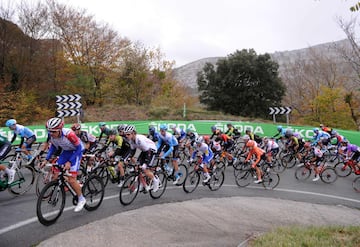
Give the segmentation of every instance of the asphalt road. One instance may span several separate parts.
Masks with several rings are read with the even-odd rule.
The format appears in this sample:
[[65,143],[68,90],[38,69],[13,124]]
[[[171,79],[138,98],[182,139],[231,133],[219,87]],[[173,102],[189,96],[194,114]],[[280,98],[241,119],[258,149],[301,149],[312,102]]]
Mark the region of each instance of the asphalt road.
[[55,235],[100,219],[102,219],[122,212],[139,208],[155,204],[178,202],[203,198],[221,198],[237,196],[248,197],[263,197],[321,204],[328,205],[342,205],[347,207],[360,209],[360,194],[354,191],[351,184],[355,176],[351,175],[346,178],[340,178],[333,184],[324,184],[322,181],[312,182],[310,177],[306,182],[298,182],[294,176],[294,168],[286,170],[281,176],[280,185],[274,190],[266,190],[260,185],[253,184],[245,188],[240,188],[235,184],[232,166],[226,170],[224,186],[218,191],[212,192],[206,187],[200,185],[194,193],[190,194],[186,194],[181,187],[174,186],[169,183],[165,193],[161,198],[157,200],[151,199],[149,195],[140,194],[131,205],[125,207],[120,204],[119,199],[119,189],[113,184],[107,185],[104,201],[98,210],[91,212],[84,210],[79,213],[74,213],[70,198],[67,199],[66,210],[56,223],[52,226],[46,227],[39,223],[36,216],[36,196],[34,188],[23,196],[15,197],[6,191],[0,192],[0,207],[1,211],[0,230],[0,246],[31,246],[36,244]]

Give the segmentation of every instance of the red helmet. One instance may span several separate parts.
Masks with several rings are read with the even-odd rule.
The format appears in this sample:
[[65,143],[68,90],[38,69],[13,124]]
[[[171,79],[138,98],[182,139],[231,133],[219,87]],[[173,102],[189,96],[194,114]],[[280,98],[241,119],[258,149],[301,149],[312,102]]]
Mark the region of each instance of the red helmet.
[[71,128],[73,131],[80,130],[81,129],[81,125],[78,123],[74,123]]
[[203,136],[203,140],[206,142],[210,141],[210,137],[208,135],[204,135],[206,136]]
[[311,143],[309,142],[305,142],[304,146],[305,148],[309,148],[311,145]]

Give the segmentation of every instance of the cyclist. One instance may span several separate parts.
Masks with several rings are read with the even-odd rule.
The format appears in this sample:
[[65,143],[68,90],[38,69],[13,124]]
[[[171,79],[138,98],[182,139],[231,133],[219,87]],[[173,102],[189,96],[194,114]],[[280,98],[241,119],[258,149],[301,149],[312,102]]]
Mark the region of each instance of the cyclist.
[[127,124],[121,124],[117,127],[118,133],[119,135],[123,137],[123,140],[125,138],[125,134],[124,131],[127,126]]
[[[137,134],[136,129],[134,125],[129,125],[124,129],[126,138],[129,142],[131,150],[129,158],[130,157],[134,163],[135,161],[133,157],[135,154],[138,148],[141,152],[139,156],[138,155],[138,160],[146,176],[153,181],[153,192],[158,191],[160,182],[158,178],[154,175],[150,169],[153,165],[155,156],[157,149],[155,143],[151,140],[145,136],[140,134]],[[146,186],[145,190],[150,190],[150,188]]]
[[173,132],[173,135],[177,138],[179,145],[180,146],[185,143],[186,137],[186,133],[182,128],[176,127],[174,124],[171,128]]
[[313,138],[314,140],[312,144],[313,146],[315,145],[319,145],[321,149],[326,148],[326,147],[330,142],[331,136],[327,132],[317,129],[319,128],[314,128],[313,130],[314,134]]
[[70,129],[64,128],[64,121],[60,118],[55,117],[49,119],[46,124],[46,128],[51,136],[49,141],[51,144],[45,160],[41,163],[40,167],[44,167],[51,157],[53,153],[57,151],[60,147],[62,150],[57,161],[58,164],[64,167],[65,170],[69,170],[71,176],[67,177],[69,183],[76,193],[78,197],[78,202],[74,210],[76,212],[81,211],[86,203],[86,200],[82,193],[81,187],[76,178],[77,176],[77,172],[80,166],[80,162],[84,148],[82,143],[79,137]]
[[285,136],[288,140],[287,145],[286,143],[287,149],[288,149],[293,151],[295,155],[298,159],[299,160],[301,160],[302,157],[301,156],[300,151],[303,150],[303,146],[304,144],[298,140],[298,139],[294,134],[292,130],[288,129],[287,128],[285,135]]
[[315,165],[314,166],[315,178],[311,181],[317,181],[320,179],[319,172],[320,174],[319,168],[324,158],[324,154],[323,154],[322,150],[315,146],[312,146],[310,142],[306,142],[304,145],[304,147],[306,151],[304,157],[307,157],[310,153],[312,156],[309,162]]
[[326,132],[332,137],[336,136],[335,135],[335,130],[322,124],[319,125],[319,126],[321,130]]
[[345,158],[349,160],[353,160],[357,166],[358,169],[355,172],[356,175],[360,175],[360,167],[359,163],[360,155],[360,149],[357,145],[351,144],[347,141],[349,140],[344,139],[341,143],[342,147],[342,151],[341,151],[345,156]]
[[284,128],[282,127],[284,126],[279,125],[278,127],[277,125],[277,130],[278,132],[272,137],[275,138],[279,136],[280,137],[276,139],[278,140],[284,138],[286,133],[286,129]]
[[[5,137],[0,134],[0,160],[3,160],[10,151],[11,149],[11,144],[6,137]],[[4,165],[0,165],[0,171],[5,171],[5,172],[8,176],[8,184],[10,184],[14,181],[15,175],[15,171],[14,169],[10,169]]]
[[148,138],[154,142],[156,143],[157,142],[159,138],[159,134],[156,130],[154,126],[150,125],[152,126],[149,126],[149,131],[147,137]]
[[266,161],[271,164],[272,162],[272,157],[274,157],[278,154],[279,150],[279,146],[274,140],[267,137],[264,137],[264,149],[266,156]]
[[212,134],[210,138],[210,139],[214,139],[214,137],[218,136],[221,131],[220,130],[215,127],[217,126],[211,126],[211,130]]
[[106,135],[107,137],[105,143],[108,141],[108,137],[111,130],[111,129],[107,127],[105,122],[99,122],[98,126],[99,126],[101,132],[100,133],[100,137],[99,135],[98,141],[101,142],[101,137],[102,139],[103,135]]
[[18,135],[21,137],[20,145],[19,146],[22,152],[24,152],[27,156],[28,160],[28,164],[30,164],[31,163],[33,158],[31,154],[30,155],[30,150],[32,145],[36,140],[36,136],[33,131],[26,127],[16,123],[18,122],[14,119],[10,119],[6,121],[6,126],[13,131],[13,136],[11,140],[11,143],[13,143]]
[[195,157],[198,154],[196,153],[202,154],[202,162],[200,165],[200,166],[203,170],[203,174],[205,177],[206,178],[202,181],[205,183],[207,183],[211,178],[211,176],[209,174],[208,166],[213,158],[213,153],[209,146],[205,143],[203,142],[203,138],[202,136],[198,136],[195,141],[196,145],[196,148],[193,153],[190,162],[192,162]]
[[249,152],[247,157],[244,162],[245,162],[249,161],[252,157],[254,155],[256,156],[256,160],[251,164],[252,168],[256,170],[256,172],[258,180],[254,181],[254,183],[259,184],[257,183],[262,183],[262,172],[258,165],[261,159],[265,159],[265,151],[256,145],[256,142],[253,140],[248,140],[245,146],[249,148]]
[[226,157],[229,161],[229,165],[232,165],[235,160],[236,162],[236,158],[230,153],[233,147],[234,143],[232,139],[229,139],[227,135],[221,132],[218,132],[218,136],[216,137],[215,141],[219,142],[222,147],[222,149],[226,152],[224,153]]
[[97,147],[98,143],[96,137],[84,130],[81,130],[81,124],[77,123],[74,123],[71,128],[80,139],[83,143],[84,147],[85,148],[84,153],[93,153]]
[[159,153],[160,151],[159,157],[164,160],[167,157],[172,153],[173,155],[172,163],[175,173],[175,181],[172,183],[175,185],[178,183],[182,175],[182,174],[179,173],[178,164],[179,157],[178,142],[175,136],[168,132],[167,131],[167,127],[165,124],[161,124],[163,125],[160,125],[160,132],[159,139],[157,143],[157,149]]
[[195,141],[199,135],[198,134],[198,133],[189,128],[186,131],[186,138],[185,145],[189,150],[190,155],[192,155],[194,149],[195,143]]

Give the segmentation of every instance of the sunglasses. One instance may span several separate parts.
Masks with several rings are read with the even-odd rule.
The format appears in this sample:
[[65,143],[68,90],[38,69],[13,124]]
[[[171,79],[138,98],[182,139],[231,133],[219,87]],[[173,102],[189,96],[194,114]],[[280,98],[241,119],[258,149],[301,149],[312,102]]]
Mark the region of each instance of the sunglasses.
[[127,133],[124,135],[129,136],[131,135],[131,133]]
[[47,131],[52,134],[53,133],[57,133],[59,131]]

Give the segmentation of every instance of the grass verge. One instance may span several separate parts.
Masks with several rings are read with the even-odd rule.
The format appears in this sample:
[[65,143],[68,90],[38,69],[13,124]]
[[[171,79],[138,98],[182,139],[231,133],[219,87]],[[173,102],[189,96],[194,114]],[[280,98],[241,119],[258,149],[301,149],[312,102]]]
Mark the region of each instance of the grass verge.
[[299,247],[311,247],[313,246],[320,247],[324,246],[329,247],[336,246],[347,247],[360,246],[360,227],[354,226],[350,226],[342,227],[344,226],[318,227],[311,226],[307,227],[282,227],[275,229],[275,230],[260,236],[250,241],[248,244],[249,247],[265,247],[269,246],[274,247],[292,247],[290,246]]

